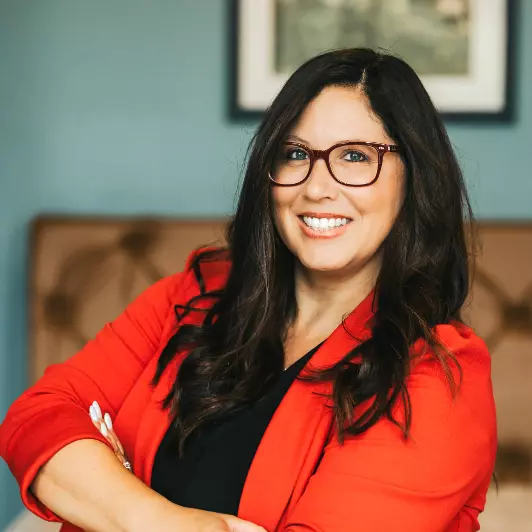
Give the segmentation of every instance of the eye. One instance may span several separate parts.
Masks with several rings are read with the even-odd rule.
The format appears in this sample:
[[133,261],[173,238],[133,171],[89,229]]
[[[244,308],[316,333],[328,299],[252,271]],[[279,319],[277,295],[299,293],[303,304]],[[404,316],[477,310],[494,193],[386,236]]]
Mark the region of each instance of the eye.
[[298,161],[306,160],[307,157],[308,159],[308,154],[303,149],[299,148],[291,148],[286,151],[285,159],[289,160],[293,160]]
[[349,162],[365,162],[369,160],[367,156],[363,153],[359,151],[355,150],[349,150],[344,153],[343,158],[345,160]]

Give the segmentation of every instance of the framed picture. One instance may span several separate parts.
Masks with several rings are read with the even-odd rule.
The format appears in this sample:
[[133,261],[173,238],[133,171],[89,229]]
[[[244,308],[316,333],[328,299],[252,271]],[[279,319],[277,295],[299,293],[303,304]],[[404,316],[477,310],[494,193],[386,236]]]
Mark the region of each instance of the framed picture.
[[513,99],[515,16],[517,0],[230,0],[230,42],[231,64],[230,113],[233,119],[258,119],[294,70],[305,61],[320,52],[338,48],[365,46],[388,50],[406,60],[420,76],[437,107],[447,120],[509,120],[513,118]]

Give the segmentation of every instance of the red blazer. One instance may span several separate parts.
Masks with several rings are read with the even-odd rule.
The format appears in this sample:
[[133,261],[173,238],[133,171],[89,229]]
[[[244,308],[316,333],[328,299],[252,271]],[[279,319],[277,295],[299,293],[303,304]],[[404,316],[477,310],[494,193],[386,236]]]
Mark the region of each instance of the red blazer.
[[[439,364],[427,355],[417,363],[407,381],[412,407],[411,439],[405,443],[399,429],[384,419],[361,436],[348,438],[342,447],[334,437],[331,412],[323,398],[313,393],[328,391],[330,385],[294,381],[272,419],[255,455],[242,494],[238,516],[264,526],[268,531],[361,532],[469,532],[479,530],[477,516],[483,509],[496,454],[496,423],[490,371],[490,358],[484,343],[465,325],[439,325],[436,331],[461,364],[463,375],[459,394],[453,399]],[[115,321],[108,325],[73,358],[49,368],[43,377],[13,404],[0,428],[0,451],[20,485],[23,503],[33,512],[46,520],[59,520],[28,489],[39,468],[61,448],[74,441],[90,437],[108,444],[93,426],[87,408],[95,399],[114,419],[114,426],[138,477],[149,485],[155,453],[170,421],[167,412],[161,410],[160,402],[166,395],[185,354],[178,355],[154,390],[150,385],[159,353],[177,327],[173,305],[185,302],[200,291],[188,261],[184,272],[161,280],[139,296]],[[314,355],[309,364],[320,366],[335,362],[356,344],[341,325]],[[372,316],[371,294],[347,318],[347,328],[353,336],[363,337],[369,335],[368,319]],[[230,263],[213,263],[201,266],[208,290],[223,286]],[[191,312],[183,322],[199,322],[202,312]],[[80,529],[66,523],[61,531],[75,531]]]

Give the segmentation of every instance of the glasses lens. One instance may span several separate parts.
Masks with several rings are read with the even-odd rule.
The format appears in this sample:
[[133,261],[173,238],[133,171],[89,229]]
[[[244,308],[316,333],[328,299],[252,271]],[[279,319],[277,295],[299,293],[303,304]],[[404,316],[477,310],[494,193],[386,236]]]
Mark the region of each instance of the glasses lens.
[[304,180],[308,173],[310,165],[310,156],[306,150],[299,146],[291,144],[283,144],[280,148],[275,158],[270,174],[273,181],[282,185],[291,185],[296,184]]
[[360,186],[370,184],[375,178],[377,173],[379,157],[377,149],[371,146],[359,144],[349,144],[337,148],[331,152],[329,160],[332,172],[337,180],[348,185],[356,185]]

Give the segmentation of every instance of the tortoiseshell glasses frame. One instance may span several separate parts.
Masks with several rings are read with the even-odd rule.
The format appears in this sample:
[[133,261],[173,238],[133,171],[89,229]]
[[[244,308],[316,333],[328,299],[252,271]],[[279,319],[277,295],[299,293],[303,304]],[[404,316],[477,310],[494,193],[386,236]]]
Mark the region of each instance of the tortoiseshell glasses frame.
[[[273,178],[272,171],[268,172],[269,178],[275,186],[285,187],[296,186],[305,182],[309,177],[316,161],[320,159],[324,160],[330,174],[334,180],[343,185],[351,187],[362,187],[369,186],[376,182],[379,177],[382,168],[384,155],[389,152],[400,152],[400,146],[393,144],[388,144],[372,142],[350,141],[335,144],[326,150],[321,150],[313,149],[303,143],[289,141],[291,142],[285,142],[281,145],[303,149],[309,156],[309,164],[307,173],[303,178],[294,183],[280,183]],[[334,150],[344,146],[358,146],[371,147],[376,151],[378,159],[374,177],[369,182],[361,184],[346,183],[335,176],[331,166],[330,155]]]

